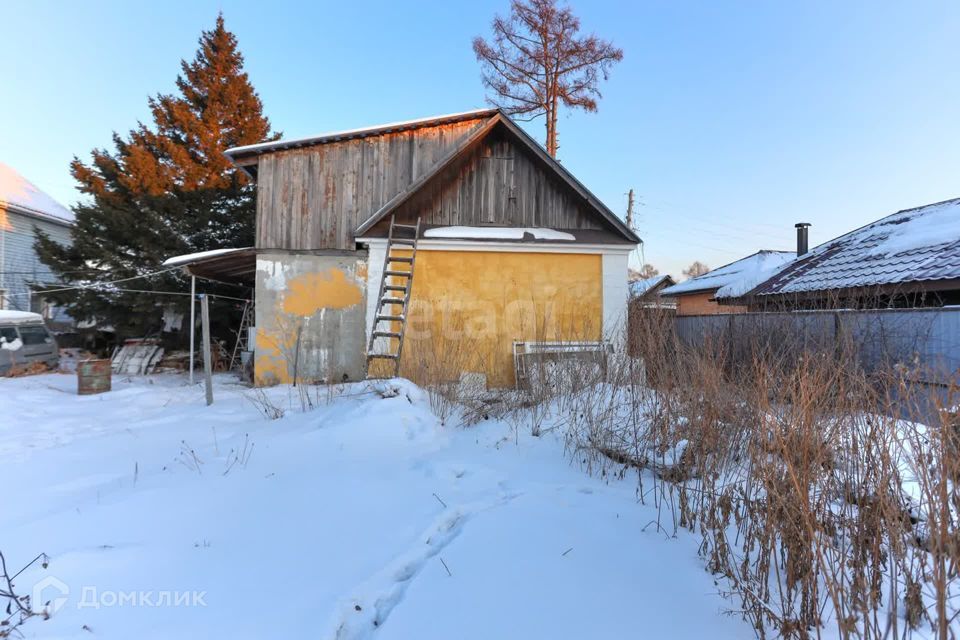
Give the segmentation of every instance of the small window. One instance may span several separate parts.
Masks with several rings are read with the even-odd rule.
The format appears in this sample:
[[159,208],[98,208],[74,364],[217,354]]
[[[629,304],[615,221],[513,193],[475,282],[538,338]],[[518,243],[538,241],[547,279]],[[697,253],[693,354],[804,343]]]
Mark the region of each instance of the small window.
[[18,339],[17,331],[12,327],[0,327],[0,342],[11,343]]
[[42,297],[41,292],[31,290],[30,301],[30,311],[39,314],[45,319],[49,320],[53,318],[55,313],[55,305],[48,300]]
[[46,328],[41,326],[24,326],[19,328],[21,339],[24,345],[35,345],[48,344],[52,342],[50,335]]

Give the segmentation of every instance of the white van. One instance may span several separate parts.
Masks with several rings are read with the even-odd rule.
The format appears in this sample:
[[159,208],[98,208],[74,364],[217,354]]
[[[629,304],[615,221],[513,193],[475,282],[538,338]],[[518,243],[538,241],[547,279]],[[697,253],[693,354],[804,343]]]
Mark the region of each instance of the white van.
[[8,310],[0,310],[0,376],[5,375],[13,368],[26,366],[34,362],[42,362],[53,369],[59,365],[59,349],[55,338],[45,325],[42,316],[36,313]]

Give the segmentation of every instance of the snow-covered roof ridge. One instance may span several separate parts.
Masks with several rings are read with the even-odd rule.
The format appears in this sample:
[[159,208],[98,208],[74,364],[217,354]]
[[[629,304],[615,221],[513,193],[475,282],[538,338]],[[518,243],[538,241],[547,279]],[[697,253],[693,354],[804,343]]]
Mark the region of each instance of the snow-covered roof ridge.
[[750,295],[770,295],[942,280],[960,278],[960,197],[896,212],[818,246],[750,291]]
[[0,205],[5,205],[29,214],[72,224],[75,220],[73,212],[59,203],[28,180],[9,165],[0,161]]
[[641,296],[657,286],[662,282],[671,278],[670,274],[663,274],[644,279],[636,280],[629,283],[629,287],[631,296]]
[[223,152],[230,157],[244,153],[261,152],[288,147],[322,143],[328,141],[361,135],[371,135],[392,130],[404,128],[413,128],[437,122],[449,122],[489,116],[495,114],[498,110],[494,108],[484,108],[448,114],[432,116],[365,127],[345,130],[327,132],[315,135],[260,143],[230,148]]
[[503,227],[445,226],[447,227],[436,227],[426,230],[423,234],[423,238],[470,239],[480,239],[493,240],[497,239],[512,240],[523,240],[527,234],[538,240],[563,241],[575,241],[576,237],[572,233],[545,228]]
[[735,297],[752,288],[795,259],[796,255],[793,251],[761,250],[755,253],[699,276],[664,289],[660,295],[671,296],[706,291],[717,290],[718,297]]

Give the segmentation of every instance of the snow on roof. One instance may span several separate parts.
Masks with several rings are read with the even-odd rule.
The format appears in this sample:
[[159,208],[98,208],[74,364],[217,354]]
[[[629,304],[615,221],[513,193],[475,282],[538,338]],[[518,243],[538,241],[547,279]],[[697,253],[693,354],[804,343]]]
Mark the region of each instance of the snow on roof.
[[345,138],[383,133],[392,130],[414,128],[434,123],[459,121],[488,116],[496,113],[497,109],[486,108],[456,113],[434,116],[353,129],[323,133],[318,135],[267,142],[230,148],[224,152],[228,157],[248,153],[260,153],[276,149],[314,144],[320,144]]
[[5,204],[28,213],[71,223],[75,221],[73,212],[66,208],[25,178],[9,165],[0,161],[0,205]]
[[772,277],[761,283],[752,291],[750,295],[770,295],[960,278],[960,198],[900,211],[818,246]]
[[660,295],[673,296],[702,291],[717,290],[718,296],[723,289],[724,297],[736,296],[747,291],[795,258],[795,252],[783,251],[762,250],[756,253],[692,279],[664,289]]
[[527,233],[537,240],[572,241],[576,239],[573,234],[546,228],[495,227],[447,226],[428,229],[423,234],[425,238],[487,239],[524,240]]
[[18,324],[36,322],[43,322],[43,316],[37,313],[12,310],[0,310],[0,324]]
[[657,286],[664,281],[672,278],[667,274],[659,275],[644,279],[629,282],[630,295],[634,297],[638,297],[643,295]]
[[249,248],[223,248],[194,253],[175,256],[166,259],[161,266],[177,266],[184,265],[205,259],[246,250]]

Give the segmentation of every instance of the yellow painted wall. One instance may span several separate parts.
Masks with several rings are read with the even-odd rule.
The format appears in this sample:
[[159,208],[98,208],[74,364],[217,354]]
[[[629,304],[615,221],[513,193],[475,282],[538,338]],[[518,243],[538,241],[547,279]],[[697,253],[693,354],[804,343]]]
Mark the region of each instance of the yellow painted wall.
[[417,256],[410,313],[407,324],[400,374],[422,384],[457,380],[461,371],[485,372],[490,387],[506,387],[515,384],[512,342],[517,340],[577,341],[602,339],[602,264],[601,255],[497,252],[420,251]]

